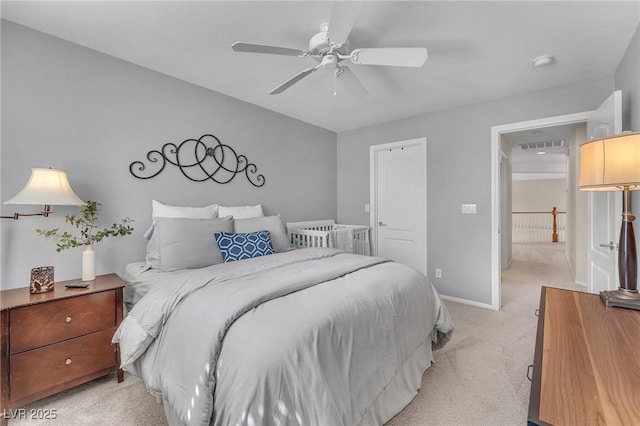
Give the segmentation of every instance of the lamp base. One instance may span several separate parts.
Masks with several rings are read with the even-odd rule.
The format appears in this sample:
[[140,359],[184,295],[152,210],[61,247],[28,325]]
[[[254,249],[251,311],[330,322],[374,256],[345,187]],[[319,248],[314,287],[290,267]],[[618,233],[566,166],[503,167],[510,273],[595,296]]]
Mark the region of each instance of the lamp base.
[[640,293],[634,292],[629,292],[621,290],[615,290],[613,291],[604,291],[600,292],[600,297],[604,304],[608,307],[620,307],[637,310],[640,310]]

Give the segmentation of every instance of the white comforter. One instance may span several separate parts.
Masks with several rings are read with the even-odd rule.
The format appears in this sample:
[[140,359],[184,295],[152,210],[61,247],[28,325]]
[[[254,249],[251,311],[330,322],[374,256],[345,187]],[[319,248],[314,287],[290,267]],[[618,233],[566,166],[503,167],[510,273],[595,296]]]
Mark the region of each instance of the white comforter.
[[123,367],[141,376],[150,388],[162,394],[168,416],[174,424],[356,425],[402,366],[427,339],[436,346],[444,344],[452,330],[451,320],[437,293],[421,273],[402,265],[382,259],[349,254],[329,249],[305,249],[194,270],[168,273],[134,307],[117,331],[114,340],[120,344]]

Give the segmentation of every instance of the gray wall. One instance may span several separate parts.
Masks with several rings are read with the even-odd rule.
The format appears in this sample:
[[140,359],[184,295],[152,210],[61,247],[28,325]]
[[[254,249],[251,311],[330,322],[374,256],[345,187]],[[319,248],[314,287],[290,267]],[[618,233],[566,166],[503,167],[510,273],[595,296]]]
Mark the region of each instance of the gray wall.
[[616,90],[622,90],[623,116],[622,129],[638,132],[640,131],[640,25],[639,25],[627,48],[626,52],[617,68],[615,72],[615,86]]
[[[107,226],[125,215],[135,219],[135,234],[123,239],[113,238],[96,245],[96,273],[123,272],[126,264],[144,258],[146,241],[142,235],[150,223],[152,198],[174,205],[238,205],[262,203],[267,213],[281,213],[286,221],[336,218],[336,134],[258,107],[3,20],[1,31],[2,60],[1,201],[16,194],[27,181],[32,167],[53,167],[67,170],[72,186],[81,198],[104,203],[101,223]],[[255,189],[241,174],[226,186],[211,182],[195,183],[184,178],[176,168],[170,167],[152,180],[138,180],[129,173],[129,163],[144,158],[149,150],[161,148],[164,143],[199,137],[210,132],[256,164],[266,178],[266,185]],[[30,270],[34,266],[54,265],[56,281],[80,276],[81,248],[56,253],[54,241],[36,236],[35,228],[61,226],[65,213],[78,212],[77,208],[57,207],[55,216],[1,220],[1,288],[28,286]],[[36,206],[3,206],[2,214],[36,211]]]
[[[372,145],[426,136],[428,155],[427,173],[428,177],[428,277],[442,294],[491,305],[491,127],[511,123],[579,112],[595,109],[614,89],[613,74],[531,93],[518,95],[490,102],[465,106],[360,129],[338,134],[338,221],[344,223],[369,224],[369,214],[364,212],[364,204],[369,202],[369,147]],[[476,203],[478,213],[474,215],[460,215],[461,203]],[[434,268],[443,268],[442,279],[435,279]]]
[[[628,130],[636,132],[640,132],[640,25],[639,25],[615,73],[615,85],[617,90],[622,90],[623,110],[623,130]],[[632,201],[631,208],[637,217],[640,217],[640,191],[633,191],[631,194]],[[635,221],[635,230],[637,245],[640,248],[640,221]]]

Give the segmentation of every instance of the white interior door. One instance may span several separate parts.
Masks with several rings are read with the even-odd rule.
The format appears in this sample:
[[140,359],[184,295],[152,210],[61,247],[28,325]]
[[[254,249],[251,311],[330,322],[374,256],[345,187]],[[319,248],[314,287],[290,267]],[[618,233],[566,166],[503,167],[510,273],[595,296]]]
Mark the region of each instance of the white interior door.
[[426,197],[426,138],[373,146],[370,151],[371,173],[371,195],[372,201],[371,222],[374,253],[413,267],[427,275]]
[[[588,197],[588,212],[587,216],[588,226],[588,267],[587,276],[590,292],[595,293],[605,290],[612,290],[618,287],[618,274],[617,259],[618,251],[617,244],[621,221],[622,200],[620,191],[612,192],[604,192],[590,191]],[[589,140],[622,133],[621,119],[622,113],[621,91],[615,91],[592,115],[587,121],[587,136]]]

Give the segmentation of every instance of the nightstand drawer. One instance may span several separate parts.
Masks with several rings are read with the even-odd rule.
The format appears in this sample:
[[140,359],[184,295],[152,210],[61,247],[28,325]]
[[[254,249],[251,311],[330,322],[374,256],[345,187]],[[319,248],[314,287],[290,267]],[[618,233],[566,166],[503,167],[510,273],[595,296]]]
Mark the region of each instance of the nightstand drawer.
[[14,309],[10,311],[10,355],[91,333],[97,331],[115,327],[116,322],[115,313],[115,291],[95,293]]
[[98,371],[114,367],[116,362],[115,349],[110,342],[115,330],[113,328],[45,347],[21,353],[10,357],[11,371],[10,378],[11,400],[14,401],[86,376]]

